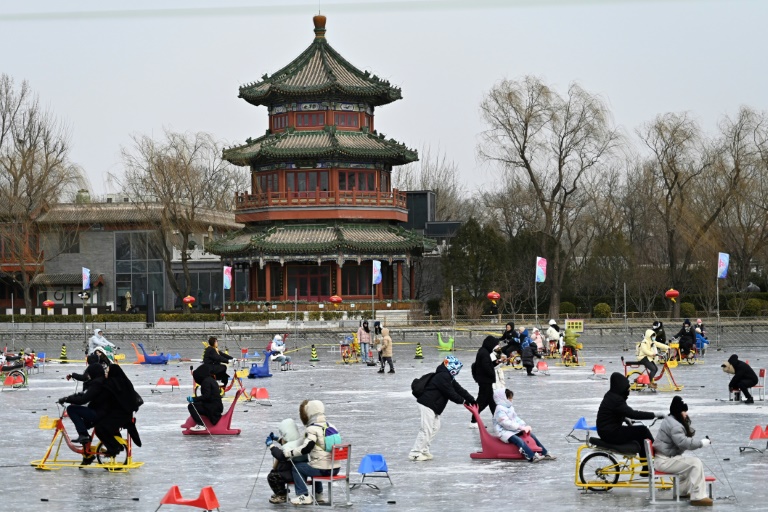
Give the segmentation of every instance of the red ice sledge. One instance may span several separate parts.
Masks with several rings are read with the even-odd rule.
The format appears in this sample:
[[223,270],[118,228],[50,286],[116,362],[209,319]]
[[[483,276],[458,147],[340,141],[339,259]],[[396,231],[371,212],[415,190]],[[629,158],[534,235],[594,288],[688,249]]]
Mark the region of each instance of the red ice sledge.
[[[482,451],[470,453],[471,459],[501,459],[526,460],[524,456],[516,445],[506,443],[493,436],[486,430],[478,412],[478,407],[475,405],[464,405],[473,415],[478,424],[482,448]],[[534,441],[529,434],[525,433],[519,435],[533,452],[542,452],[541,448]]]
[[216,425],[212,425],[206,416],[201,415],[207,430],[197,431],[193,431],[189,429],[195,425],[195,423],[191,416],[180,426],[185,430],[181,431],[183,435],[239,435],[242,429],[235,429],[231,428],[232,417],[239,398],[243,391],[238,389],[229,410],[224,414]]

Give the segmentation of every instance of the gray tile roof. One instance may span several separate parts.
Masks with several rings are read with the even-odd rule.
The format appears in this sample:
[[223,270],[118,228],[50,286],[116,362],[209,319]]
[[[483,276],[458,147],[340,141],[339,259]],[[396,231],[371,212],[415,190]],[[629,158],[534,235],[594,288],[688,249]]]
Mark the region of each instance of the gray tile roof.
[[[68,203],[52,204],[49,209],[38,218],[37,222],[44,225],[71,224],[120,224],[155,223],[161,221],[162,204],[150,205],[148,209],[139,208],[137,205],[128,203],[86,203],[82,204]],[[205,209],[199,209],[195,212],[197,221],[202,225],[211,225],[219,229],[240,229],[244,226],[234,221],[234,212],[222,212]]]

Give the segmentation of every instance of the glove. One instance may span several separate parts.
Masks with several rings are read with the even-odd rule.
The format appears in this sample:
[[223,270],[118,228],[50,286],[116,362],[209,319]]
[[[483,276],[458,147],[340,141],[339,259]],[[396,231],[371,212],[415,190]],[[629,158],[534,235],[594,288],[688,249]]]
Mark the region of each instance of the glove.
[[270,435],[268,435],[265,441],[265,445],[268,447],[270,447],[274,442],[271,432]]
[[278,441],[280,438],[272,432],[270,432],[270,436],[273,441]]
[[193,403],[194,401],[194,397],[192,396],[188,396],[186,399],[188,403]]
[[655,417],[658,419],[662,419],[666,417],[666,414],[663,412],[659,412],[655,414]]
[[65,404],[66,400],[66,397],[63,397],[58,400],[58,404],[62,405]]
[[294,457],[293,450],[289,448],[284,448],[283,450],[283,454],[286,458],[290,458]]
[[711,445],[712,442],[711,441],[709,438],[705,438],[701,440],[702,446],[707,446]]
[[71,380],[71,374],[67,374],[66,376],[66,380],[69,380],[67,381]]

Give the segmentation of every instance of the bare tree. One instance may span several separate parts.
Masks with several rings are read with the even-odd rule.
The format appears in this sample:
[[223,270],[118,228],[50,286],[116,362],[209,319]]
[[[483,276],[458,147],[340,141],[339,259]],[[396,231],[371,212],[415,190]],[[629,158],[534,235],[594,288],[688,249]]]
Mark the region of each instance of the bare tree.
[[43,110],[25,80],[17,90],[12,78],[2,73],[0,77],[0,223],[0,240],[3,252],[2,259],[12,265],[3,274],[22,289],[25,306],[29,311],[32,307],[32,284],[35,276],[42,272],[45,257],[52,258],[52,254],[45,255],[40,248],[35,220],[45,207],[86,184],[85,177],[79,168],[69,161],[70,146],[67,130],[50,112]]
[[[735,121],[727,118],[721,123],[721,132],[731,133],[730,141],[731,154],[740,159],[744,172],[742,178],[718,219],[716,228],[718,241],[731,255],[731,270],[728,279],[738,291],[742,289],[749,283],[753,260],[768,244],[768,120],[765,113],[758,113],[743,107]],[[739,141],[739,137],[745,137],[745,141]]]
[[[208,133],[182,134],[166,130],[164,140],[158,141],[144,135],[133,136],[133,148],[123,148],[122,152],[125,169],[124,177],[115,179],[131,197],[139,210],[144,211],[148,220],[153,219],[158,205],[162,207],[161,219],[154,234],[157,248],[163,256],[166,276],[172,290],[179,298],[191,294],[191,282],[188,263],[189,259],[188,249],[191,235],[206,230],[207,224],[200,217],[201,209],[232,211],[234,207],[235,192],[242,189],[245,172],[231,165],[222,159],[222,147]],[[174,246],[180,249],[184,289],[174,273],[171,264]]]
[[471,204],[465,192],[465,185],[460,182],[460,171],[456,163],[448,159],[447,154],[438,148],[434,153],[429,145],[421,149],[419,161],[401,166],[396,169],[393,178],[393,187],[403,191],[416,190],[430,190],[436,193],[436,209],[435,216],[437,221],[466,220],[472,215]]
[[[732,197],[740,182],[744,171],[745,155],[748,150],[748,117],[745,112],[741,112],[734,122],[726,122],[721,125],[721,137],[712,143],[704,140],[697,124],[685,114],[667,114],[659,116],[651,123],[643,127],[639,133],[651,155],[647,162],[648,169],[652,176],[655,190],[654,203],[664,229],[669,286],[685,287],[687,269],[691,265],[695,249],[702,241]],[[679,302],[675,304],[674,316],[679,316]]]
[[482,135],[482,141],[478,148],[480,158],[516,175],[530,190],[537,205],[535,217],[525,219],[529,228],[543,234],[540,251],[548,261],[548,281],[551,294],[550,316],[558,316],[564,279],[570,262],[583,235],[579,225],[585,211],[587,178],[605,165],[619,137],[611,124],[607,108],[601,100],[575,84],[570,85],[566,96],[562,97],[537,78],[527,77],[520,81],[503,81],[492,89],[481,104],[481,112],[488,128]]

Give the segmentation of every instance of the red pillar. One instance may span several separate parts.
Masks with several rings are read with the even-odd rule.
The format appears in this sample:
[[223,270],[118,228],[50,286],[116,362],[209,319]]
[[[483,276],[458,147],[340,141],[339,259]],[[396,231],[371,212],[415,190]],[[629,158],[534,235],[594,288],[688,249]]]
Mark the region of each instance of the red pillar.
[[402,284],[403,276],[402,267],[403,263],[398,261],[397,266],[397,300],[402,302]]
[[286,301],[288,296],[290,292],[287,289],[287,271],[285,265],[281,268],[282,286],[282,292],[281,299],[282,301]]
[[335,294],[341,296],[342,286],[342,267],[337,263],[335,264],[336,268],[336,283]]
[[267,302],[271,301],[271,263],[267,263],[265,269],[266,283],[266,287],[265,294]]
[[415,297],[415,266],[411,263],[410,270],[410,291],[409,289],[410,294],[409,299],[414,301]]
[[258,281],[258,264],[251,263],[249,270],[249,281],[248,300],[255,300],[259,296]]

